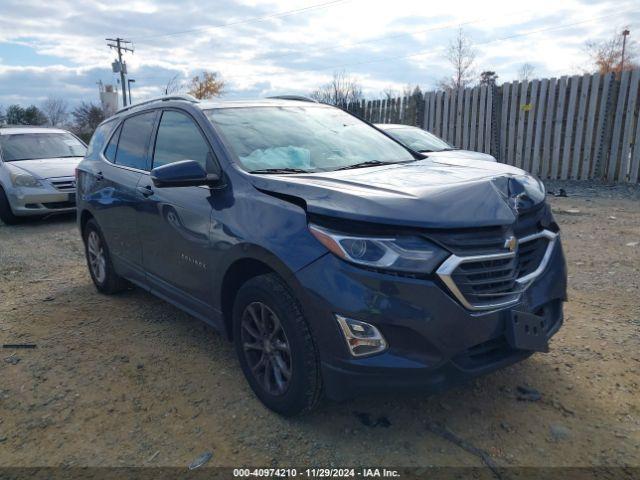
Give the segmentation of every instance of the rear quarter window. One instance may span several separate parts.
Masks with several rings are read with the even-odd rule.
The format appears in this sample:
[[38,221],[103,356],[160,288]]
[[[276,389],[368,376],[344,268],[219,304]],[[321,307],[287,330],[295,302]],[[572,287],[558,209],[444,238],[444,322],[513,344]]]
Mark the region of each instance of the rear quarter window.
[[104,152],[104,156],[112,163],[115,163],[116,154],[117,150],[118,142],[122,126],[119,126],[112,136]]
[[96,130],[93,135],[88,146],[86,156],[91,157],[97,155],[102,149],[114,125],[114,121],[110,121],[100,125]]

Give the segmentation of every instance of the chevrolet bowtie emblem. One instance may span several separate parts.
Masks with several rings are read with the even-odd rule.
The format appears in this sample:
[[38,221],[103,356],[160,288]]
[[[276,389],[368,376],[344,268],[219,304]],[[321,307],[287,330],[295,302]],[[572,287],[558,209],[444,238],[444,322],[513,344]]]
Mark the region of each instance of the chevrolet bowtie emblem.
[[505,239],[504,248],[508,249],[511,253],[516,251],[518,246],[518,242],[516,238],[513,236],[511,236]]

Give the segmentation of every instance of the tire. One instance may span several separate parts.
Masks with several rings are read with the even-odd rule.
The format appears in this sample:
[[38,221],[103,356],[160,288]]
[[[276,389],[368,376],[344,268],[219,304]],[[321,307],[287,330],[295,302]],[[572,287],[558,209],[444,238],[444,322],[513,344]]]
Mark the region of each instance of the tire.
[[85,248],[85,254],[90,275],[97,290],[102,293],[109,294],[113,294],[128,289],[129,283],[115,272],[104,237],[97,223],[94,219],[89,219],[86,224],[83,231],[83,237]]
[[[319,403],[322,387],[318,353],[310,329],[299,304],[286,284],[277,274],[271,273],[255,277],[246,282],[239,290],[234,304],[233,315],[234,342],[243,372],[253,391],[266,407],[284,416],[295,416],[312,410]],[[263,330],[259,332],[259,325],[256,320],[264,326]],[[284,388],[280,381],[285,380]]]
[[0,220],[7,225],[15,225],[20,223],[23,219],[15,215],[11,209],[9,201],[3,188],[0,186]]

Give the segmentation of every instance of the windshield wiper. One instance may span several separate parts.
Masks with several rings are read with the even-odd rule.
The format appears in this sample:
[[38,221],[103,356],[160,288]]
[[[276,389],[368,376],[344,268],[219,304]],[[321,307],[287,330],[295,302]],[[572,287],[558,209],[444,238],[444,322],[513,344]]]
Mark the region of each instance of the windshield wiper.
[[384,165],[388,165],[396,163],[401,163],[399,162],[389,162],[374,160],[369,160],[371,161],[366,161],[342,167],[335,169],[334,171],[360,168],[372,166]]
[[249,173],[254,174],[280,174],[301,173],[311,173],[308,171],[303,169],[293,168],[268,168],[266,169],[258,169],[249,171]]

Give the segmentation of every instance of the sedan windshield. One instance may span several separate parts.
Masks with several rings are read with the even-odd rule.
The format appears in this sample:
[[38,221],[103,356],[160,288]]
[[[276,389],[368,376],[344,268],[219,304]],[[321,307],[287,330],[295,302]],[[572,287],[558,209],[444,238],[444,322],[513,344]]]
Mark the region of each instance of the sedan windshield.
[[6,162],[39,159],[67,157],[81,157],[85,155],[86,147],[75,137],[68,133],[55,133],[27,133],[0,135],[0,146],[2,153],[2,159]]
[[416,160],[409,151],[365,123],[339,109],[318,105],[305,106],[283,106],[224,108],[209,110],[205,112],[212,123],[219,129],[244,169],[256,173],[299,173],[342,169]]
[[434,152],[453,149],[453,147],[443,140],[432,134],[419,128],[413,127],[409,127],[407,128],[396,128],[385,130],[388,134],[408,147],[417,152]]

